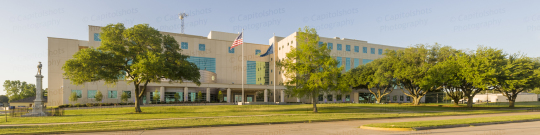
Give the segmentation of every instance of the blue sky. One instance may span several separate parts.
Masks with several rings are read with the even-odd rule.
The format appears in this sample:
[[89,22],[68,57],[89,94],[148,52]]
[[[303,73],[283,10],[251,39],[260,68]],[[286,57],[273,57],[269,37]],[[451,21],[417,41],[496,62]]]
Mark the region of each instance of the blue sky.
[[[539,1],[429,1],[425,0],[377,1],[287,1],[283,0],[265,1],[159,1],[106,1],[95,0],[91,1],[0,1],[0,60],[2,64],[0,68],[0,81],[11,80],[20,80],[35,84],[36,65],[39,60],[44,64],[44,88],[47,88],[47,37],[56,37],[83,40],[88,40],[88,25],[94,25],[103,26],[107,24],[121,22],[130,27],[136,24],[146,23],[160,31],[175,32],[180,32],[180,21],[177,17],[178,13],[185,12],[191,15],[185,19],[185,34],[207,36],[210,30],[236,33],[245,28],[244,41],[254,43],[267,44],[273,32],[278,36],[286,36],[296,31],[301,27],[308,26],[316,28],[320,36],[327,37],[337,37],[363,40],[373,43],[395,46],[405,47],[416,44],[432,44],[436,42],[444,45],[448,45],[458,49],[475,49],[478,44],[502,49],[508,53],[514,53],[521,52],[533,57],[540,56],[537,52],[540,41],[540,16]],[[5,93],[2,88],[0,95]]]

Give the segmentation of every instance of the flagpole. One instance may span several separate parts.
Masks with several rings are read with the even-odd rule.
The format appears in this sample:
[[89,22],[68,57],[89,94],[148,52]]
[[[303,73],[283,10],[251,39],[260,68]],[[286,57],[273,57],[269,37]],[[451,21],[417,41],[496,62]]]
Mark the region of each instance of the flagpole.
[[[273,82],[274,86],[274,95],[273,93],[274,97],[274,104],[276,101],[276,88],[275,90],[276,86],[275,87],[276,83],[276,79],[275,72],[273,72],[274,76],[274,82],[273,80],[274,84]],[[273,57],[274,64],[273,68],[276,72],[277,71],[275,67],[276,63],[275,55],[278,53],[273,53],[274,59]],[[275,33],[273,33],[274,43],[274,45],[278,45],[274,42],[276,41],[275,37]],[[276,47],[274,47],[272,51],[276,50],[274,48]]]
[[242,69],[241,74],[242,72],[242,96],[241,100],[242,98],[241,102],[242,100],[242,105],[244,105],[244,100],[245,102],[244,97],[244,44],[243,46],[244,41],[243,38],[244,40],[243,36],[244,37],[243,33],[244,29],[242,29],[242,66],[241,64]]

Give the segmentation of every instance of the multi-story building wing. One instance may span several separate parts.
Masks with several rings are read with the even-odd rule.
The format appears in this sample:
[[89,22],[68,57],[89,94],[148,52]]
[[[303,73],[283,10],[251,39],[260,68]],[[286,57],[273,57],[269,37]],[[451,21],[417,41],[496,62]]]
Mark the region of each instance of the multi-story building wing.
[[[177,92],[184,102],[196,102],[196,94],[200,91],[204,94],[202,101],[217,101],[217,91],[222,91],[225,102],[241,102],[242,93],[241,76],[244,72],[244,86],[245,92],[244,96],[245,102],[303,102],[308,103],[312,100],[287,96],[283,91],[283,82],[287,80],[280,71],[274,69],[274,56],[277,60],[285,59],[285,54],[289,52],[291,47],[296,47],[296,32],[286,37],[271,36],[268,45],[244,42],[244,71],[242,69],[242,47],[239,46],[231,50],[229,48],[238,34],[214,31],[210,31],[208,37],[165,32],[160,33],[171,35],[180,45],[183,54],[191,56],[188,61],[195,63],[200,69],[202,85],[198,86],[190,82],[180,83],[149,83],[142,103],[157,102],[152,98],[154,94],[160,94],[160,101],[174,101],[174,96]],[[103,81],[91,82],[79,86],[71,84],[70,80],[62,76],[62,66],[67,60],[72,59],[74,54],[82,49],[100,46],[101,42],[99,35],[102,27],[96,26],[89,26],[89,41],[48,37],[48,58],[49,62],[48,71],[48,82],[49,90],[48,105],[55,106],[69,103],[69,95],[74,91],[79,97],[77,103],[97,103],[94,97],[97,90],[104,94],[103,103],[120,103],[120,94],[127,93],[130,97],[130,102],[134,102],[134,85],[121,81],[114,86],[107,86]],[[344,72],[360,65],[365,64],[383,56],[383,49],[397,50],[403,48],[368,43],[364,41],[341,38],[328,38],[320,37],[321,43],[328,43],[332,56],[340,61],[341,66],[345,66]],[[321,96],[319,102],[363,102],[362,95],[368,90],[354,90],[350,93],[328,93]],[[258,56],[267,50],[271,44],[275,44],[274,54],[264,57]],[[388,100],[395,102],[406,102],[411,100],[403,100],[403,95],[400,90],[392,92],[391,96],[401,96],[401,100]],[[276,90],[274,93],[274,84],[276,84]]]

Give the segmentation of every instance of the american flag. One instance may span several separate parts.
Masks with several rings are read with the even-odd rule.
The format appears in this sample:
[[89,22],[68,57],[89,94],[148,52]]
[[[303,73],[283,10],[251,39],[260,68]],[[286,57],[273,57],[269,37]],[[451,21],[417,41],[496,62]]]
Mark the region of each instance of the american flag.
[[231,50],[235,47],[241,44],[243,44],[243,33],[240,33],[239,35],[234,41],[231,47],[230,46],[230,50]]

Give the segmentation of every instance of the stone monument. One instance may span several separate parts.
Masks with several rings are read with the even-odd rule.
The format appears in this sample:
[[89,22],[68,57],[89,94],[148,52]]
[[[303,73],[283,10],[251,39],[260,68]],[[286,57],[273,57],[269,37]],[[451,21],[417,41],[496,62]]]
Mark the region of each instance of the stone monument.
[[22,116],[47,116],[46,109],[44,106],[42,90],[42,80],[44,76],[41,75],[41,73],[42,65],[40,61],[38,67],[37,65],[38,71],[36,76],[36,98],[35,98],[33,107],[32,112],[24,115]]

